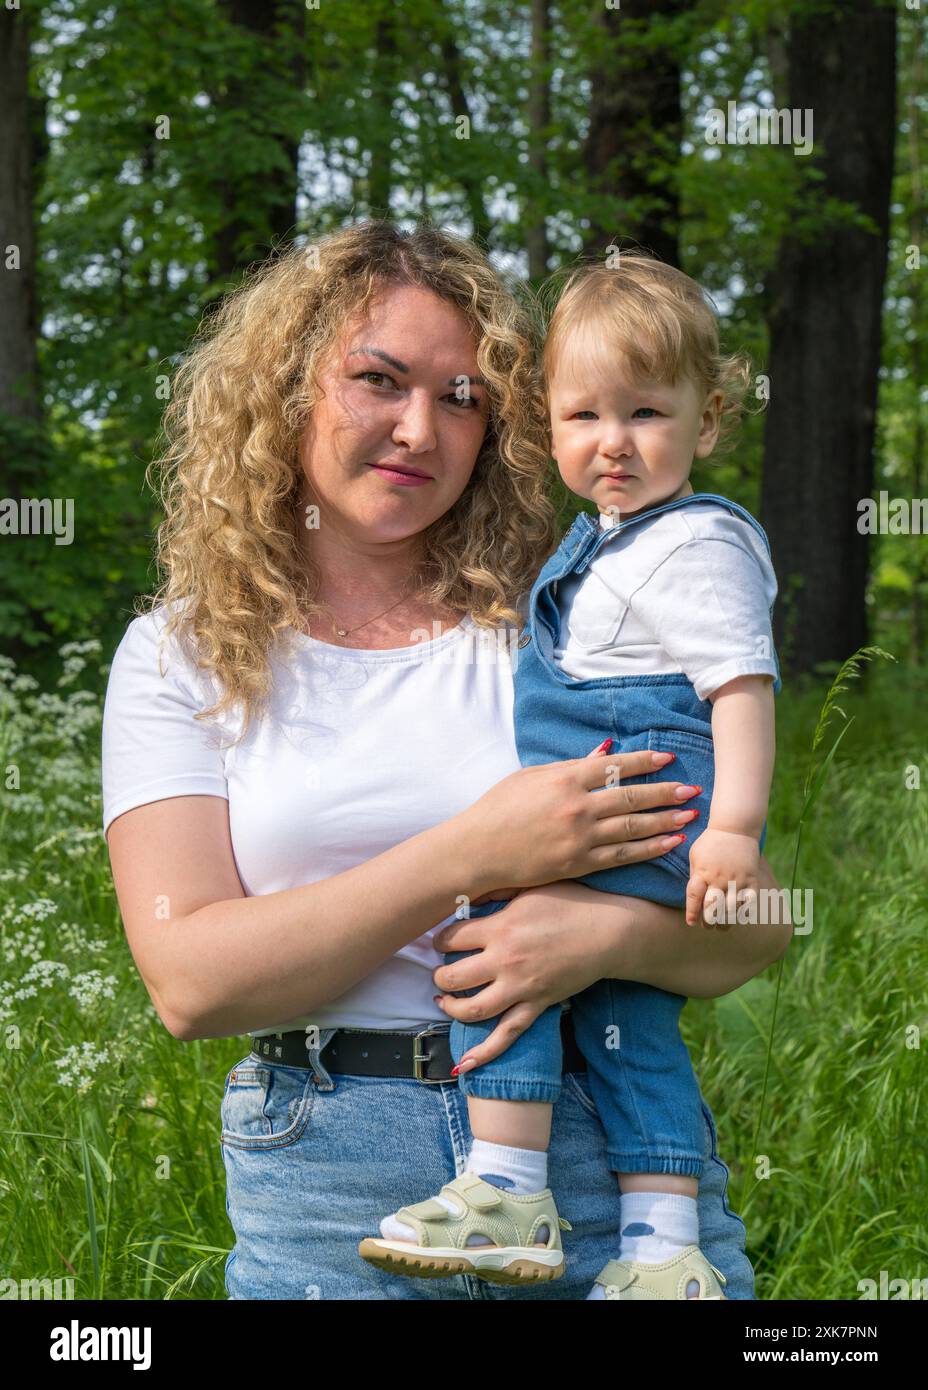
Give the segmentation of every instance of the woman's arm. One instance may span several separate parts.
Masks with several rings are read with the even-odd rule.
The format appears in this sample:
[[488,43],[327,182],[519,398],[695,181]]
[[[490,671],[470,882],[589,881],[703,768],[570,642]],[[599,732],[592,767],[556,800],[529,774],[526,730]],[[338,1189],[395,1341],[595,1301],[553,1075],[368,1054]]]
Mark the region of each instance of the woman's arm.
[[468,891],[476,876],[467,859],[467,842],[450,821],[416,835],[353,869],[310,884],[271,894],[246,896],[234,864],[226,800],[211,796],[184,796],[146,804],[115,818],[107,836],[120,909],[134,960],[165,1025],[180,1040],[237,1035],[302,1015],[339,996],[400,948],[455,911],[456,895]]
[[[770,895],[759,898],[771,906],[770,921],[688,926],[681,911],[639,899],[614,898],[611,904],[591,905],[590,912],[603,915],[600,939],[605,969],[601,977],[630,979],[693,998],[713,998],[733,991],[784,955],[792,937],[787,893],[781,889],[765,858],[761,857],[759,867],[760,890],[770,890]],[[574,883],[570,888],[602,898],[613,897]]]
[[[507,908],[491,916],[447,924],[433,939],[441,951],[478,953],[434,971],[440,1006],[450,1017],[469,1022],[504,1016],[484,1043],[470,1051],[480,1065],[499,1055],[548,1007],[605,978],[633,980],[690,997],[714,997],[732,991],[784,954],[793,931],[787,921],[715,927],[687,926],[681,911],[644,900],[599,892],[581,884],[564,881],[519,892]],[[760,886],[783,894],[773,902],[784,909],[786,896],[778,886],[765,859],[760,859]],[[478,995],[457,999],[455,992],[485,985]]]
[[[230,833],[227,800],[211,795],[187,795],[146,803],[113,819],[107,838],[118,901],[133,958],[165,1025],[179,1039],[227,1036],[274,1025],[305,1014],[338,997],[407,944],[453,913],[465,895],[472,900],[502,882],[524,886],[592,872],[606,863],[635,862],[660,854],[678,808],[673,782],[603,788],[606,772],[604,759],[580,759],[522,769],[501,780],[467,810],[346,871],[298,888],[247,897],[237,872]],[[650,753],[622,754],[621,776],[634,777],[652,768]],[[671,809],[648,814],[669,801]]]

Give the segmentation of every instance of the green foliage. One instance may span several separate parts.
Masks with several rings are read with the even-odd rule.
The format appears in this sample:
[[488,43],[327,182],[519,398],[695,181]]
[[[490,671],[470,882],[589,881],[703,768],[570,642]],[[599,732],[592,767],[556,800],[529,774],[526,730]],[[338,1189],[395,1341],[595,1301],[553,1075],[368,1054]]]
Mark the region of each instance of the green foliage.
[[[42,371],[47,417],[46,462],[33,468],[37,496],[74,496],[81,541],[57,549],[38,543],[0,558],[0,636],[42,666],[48,642],[99,618],[101,636],[117,638],[136,592],[148,589],[156,503],[144,487],[143,471],[155,452],[170,379],[201,317],[248,263],[262,259],[276,242],[273,190],[288,184],[300,195],[293,235],[316,235],[371,211],[370,196],[384,189],[399,220],[427,214],[441,223],[486,235],[494,262],[516,282],[525,273],[525,233],[531,218],[546,217],[552,268],[569,263],[583,244],[585,221],[602,211],[583,159],[591,69],[606,62],[620,74],[669,51],[682,65],[684,146],[651,154],[653,186],[680,189],[682,263],[716,297],[726,351],[747,351],[762,374],[767,350],[767,280],[785,230],[820,238],[855,212],[822,199],[815,165],[775,146],[707,146],[704,115],[728,102],[783,105],[780,47],[791,19],[820,0],[698,0],[653,11],[646,23],[626,16],[613,41],[599,11],[572,6],[551,7],[549,46],[550,119],[544,134],[547,173],[540,179],[527,160],[530,8],[502,0],[413,0],[399,8],[386,0],[345,0],[317,11],[281,5],[277,29],[245,30],[219,0],[153,7],[142,0],[44,0],[33,27],[33,93],[45,106],[50,140],[38,190]],[[890,489],[911,483],[919,396],[910,345],[924,312],[904,263],[913,178],[907,133],[917,24],[900,25],[900,134],[880,416],[880,476]],[[928,599],[928,569],[906,537],[877,537],[872,592],[874,637],[909,647],[909,604]],[[693,482],[758,510],[764,422],[757,400],[733,452],[697,464]],[[28,451],[7,445],[14,475],[30,468]],[[617,232],[634,232],[639,208],[620,208]],[[299,145],[299,178],[291,160]]]
[[[0,764],[8,773],[0,805],[1,950],[0,1021],[7,1043],[0,1136],[0,1248],[5,1270],[38,1278],[73,1276],[76,1298],[223,1298],[223,1263],[233,1240],[223,1204],[224,1180],[217,1130],[223,1076],[244,1051],[241,1038],[177,1044],[157,1017],[127,949],[100,828],[100,644],[93,640],[62,649],[61,674],[48,692],[0,658]],[[722,999],[690,1001],[683,1014],[683,1033],[718,1128],[720,1157],[732,1171],[727,1201],[745,1217],[759,1298],[857,1299],[857,1282],[887,1269],[911,1279],[928,1275],[922,1060],[928,1029],[928,952],[928,744],[924,722],[925,682],[895,666],[847,692],[847,731],[806,830],[800,890],[813,894],[812,931],[796,935],[784,961]],[[809,756],[826,690],[811,683],[778,699],[778,759],[766,852],[782,884],[788,882],[797,820],[807,797]],[[780,972],[784,977],[772,1049],[768,1049]],[[754,1178],[760,1156],[766,1156],[770,1176]],[[19,790],[9,789],[9,767],[19,768]],[[913,787],[913,766],[926,784]]]

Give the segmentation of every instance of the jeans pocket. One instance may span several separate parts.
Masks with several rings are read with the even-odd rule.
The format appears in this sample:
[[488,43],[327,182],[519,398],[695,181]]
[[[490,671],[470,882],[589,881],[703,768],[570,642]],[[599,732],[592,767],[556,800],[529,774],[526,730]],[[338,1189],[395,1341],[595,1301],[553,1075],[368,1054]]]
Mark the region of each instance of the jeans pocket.
[[676,755],[675,760],[666,767],[646,775],[645,782],[670,781],[702,787],[701,793],[682,803],[684,809],[694,809],[701,813],[698,819],[681,827],[680,833],[686,834],[687,839],[661,856],[683,880],[688,880],[690,876],[689,854],[694,841],[707,825],[714,784],[714,747],[711,737],[679,730],[657,728],[648,730],[648,750],[672,752]]
[[239,1148],[268,1149],[286,1146],[296,1141],[306,1128],[313,1105],[315,1093],[312,1070],[259,1062],[251,1054],[228,1073],[221,1109],[221,1143]]

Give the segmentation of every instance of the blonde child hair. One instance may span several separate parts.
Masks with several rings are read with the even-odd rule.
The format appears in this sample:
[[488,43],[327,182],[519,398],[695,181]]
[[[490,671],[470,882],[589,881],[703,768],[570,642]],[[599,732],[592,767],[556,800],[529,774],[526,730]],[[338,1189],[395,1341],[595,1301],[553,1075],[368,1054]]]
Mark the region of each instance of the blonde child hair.
[[[682,376],[690,378],[705,395],[716,389],[723,391],[717,452],[728,448],[745,408],[744,397],[752,382],[753,366],[747,353],[721,354],[716,316],[699,284],[688,275],[659,259],[638,252],[617,254],[610,263],[584,264],[569,270],[550,316],[542,354],[542,372],[546,398],[555,372],[563,370],[568,376],[580,380],[593,369],[608,371],[618,352],[626,356],[633,376],[675,386]],[[541,296],[543,306],[557,290],[557,275],[548,282]]]

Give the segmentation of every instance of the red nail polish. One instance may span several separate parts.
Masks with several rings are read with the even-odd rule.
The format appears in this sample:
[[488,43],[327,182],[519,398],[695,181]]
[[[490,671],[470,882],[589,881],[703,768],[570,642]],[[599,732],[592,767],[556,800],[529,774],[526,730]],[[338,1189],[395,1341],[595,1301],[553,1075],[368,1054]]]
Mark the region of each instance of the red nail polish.
[[451,1072],[451,1076],[457,1076],[460,1069],[459,1065],[457,1065],[452,1068]]
[[701,786],[697,786],[696,789],[696,793],[702,793],[703,789]]
[[613,741],[611,737],[604,740],[595,751],[597,753],[607,751],[611,748]]

